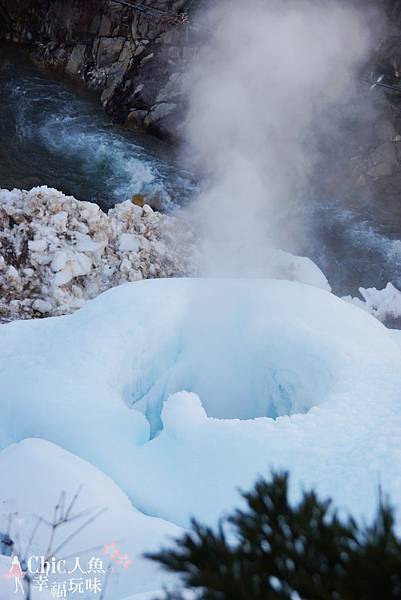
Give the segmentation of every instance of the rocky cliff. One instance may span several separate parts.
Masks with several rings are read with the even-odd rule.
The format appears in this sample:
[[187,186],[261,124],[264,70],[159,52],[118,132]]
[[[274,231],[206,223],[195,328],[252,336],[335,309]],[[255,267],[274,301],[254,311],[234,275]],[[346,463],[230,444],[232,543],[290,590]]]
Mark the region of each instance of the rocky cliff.
[[[180,93],[180,79],[187,62],[195,54],[200,35],[192,19],[192,11],[206,0],[78,0],[0,0],[0,39],[25,45],[34,58],[81,82],[88,88],[98,92],[105,110],[119,123],[127,123],[166,139],[179,139],[183,105]],[[360,107],[356,107],[356,116],[359,126],[347,134],[351,155],[344,153],[345,170],[350,171],[344,179],[343,166],[340,175],[333,169],[335,188],[341,179],[357,181],[357,192],[369,190],[376,197],[383,194],[397,195],[401,190],[401,121],[400,116],[401,96],[384,90],[372,92],[378,96],[378,106],[368,112],[362,98]],[[375,58],[379,71],[386,72],[390,83],[401,83],[401,0],[366,0],[365,6],[378,4],[385,6],[392,28],[392,33]],[[369,95],[369,86],[363,83],[363,94]]]
[[196,46],[196,33],[188,24],[188,11],[194,3],[183,0],[141,0],[138,4],[131,0],[19,0],[0,0],[0,39],[25,45],[35,58],[70,76],[80,80],[90,89],[98,91],[106,111],[119,123],[129,122],[160,137],[178,137],[180,128],[178,101],[179,78],[185,63],[192,55]]

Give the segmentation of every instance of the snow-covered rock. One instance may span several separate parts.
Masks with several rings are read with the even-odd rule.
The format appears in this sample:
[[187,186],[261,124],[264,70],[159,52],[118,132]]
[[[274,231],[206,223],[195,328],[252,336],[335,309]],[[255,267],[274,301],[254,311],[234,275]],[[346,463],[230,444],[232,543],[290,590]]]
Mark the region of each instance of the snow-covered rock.
[[316,486],[320,494],[332,496],[340,506],[368,516],[376,506],[378,481],[397,505],[401,500],[401,479],[393,476],[401,467],[401,416],[399,399],[401,350],[392,335],[377,319],[321,289],[288,281],[165,279],[127,284],[106,292],[72,315],[51,319],[13,322],[0,328],[0,447],[31,436],[45,438],[84,458],[107,473],[142,511],[184,526],[192,514],[211,521],[238,502],[238,486],[249,487],[258,473],[268,474],[271,467],[291,470],[295,490],[301,484]]
[[177,218],[155,212],[148,206],[140,207],[128,201],[118,205],[106,215],[97,205],[81,201],[44,186],[35,188],[28,192],[20,190],[0,190],[0,319],[30,318],[37,316],[66,314],[82,306],[84,302],[109,288],[126,282],[151,277],[179,276],[188,273],[192,235],[186,227],[185,234]]
[[359,288],[362,299],[350,296],[344,297],[343,299],[365,310],[383,322],[401,318],[401,293],[390,281],[384,289],[379,290],[375,288]]
[[[57,559],[71,557],[66,568],[72,568],[75,557],[79,557],[83,570],[92,556],[101,559],[103,571],[110,565],[113,569],[107,583],[107,599],[119,600],[134,593],[140,594],[160,590],[171,578],[161,571],[157,565],[142,558],[145,551],[156,551],[162,544],[166,545],[171,537],[177,537],[181,532],[177,527],[157,518],[146,516],[133,507],[126,495],[103,473],[83,460],[44,440],[38,439],[27,439],[17,444],[13,444],[0,453],[0,530],[7,530],[9,518],[12,513],[10,536],[15,544],[13,553],[24,553],[39,515],[47,521],[53,521],[55,508],[63,491],[65,512],[78,492],[77,498],[70,513],[70,522],[60,526],[51,549],[56,550],[62,542],[72,536],[55,555]],[[42,556],[46,554],[50,538],[50,528],[43,522],[36,531],[29,552],[29,556]],[[56,597],[50,593],[52,582],[68,580],[68,576],[49,576],[43,595],[34,590],[33,599]],[[0,598],[5,599],[14,597],[14,580],[0,578]],[[128,557],[120,564],[110,559],[111,553],[106,550],[113,542],[121,557]],[[102,509],[106,510],[85,527],[78,531],[83,524]],[[0,573],[10,569],[9,560],[0,565]],[[97,576],[103,586],[105,575],[100,572]],[[79,594],[83,598],[94,598],[93,594]],[[82,513],[80,518],[74,517]]]

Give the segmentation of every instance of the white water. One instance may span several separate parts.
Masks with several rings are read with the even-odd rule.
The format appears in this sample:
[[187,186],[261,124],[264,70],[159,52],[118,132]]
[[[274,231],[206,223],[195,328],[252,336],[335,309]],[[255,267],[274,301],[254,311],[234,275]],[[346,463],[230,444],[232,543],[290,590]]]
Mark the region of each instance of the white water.
[[103,207],[113,206],[116,202],[129,199],[136,193],[147,194],[164,208],[185,202],[193,192],[194,185],[189,174],[175,166],[173,152],[162,144],[137,134],[131,133],[111,124],[99,105],[99,100],[79,93],[62,82],[52,79],[28,63],[24,54],[13,49],[0,47],[0,99],[2,107],[2,115],[0,119],[0,133],[4,145],[0,152],[0,187],[28,188],[44,184],[57,188],[82,200],[96,201]]

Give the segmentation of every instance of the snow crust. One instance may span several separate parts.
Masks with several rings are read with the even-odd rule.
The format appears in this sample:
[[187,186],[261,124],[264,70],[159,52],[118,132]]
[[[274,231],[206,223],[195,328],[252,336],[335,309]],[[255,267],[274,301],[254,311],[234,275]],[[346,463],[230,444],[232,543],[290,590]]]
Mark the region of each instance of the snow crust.
[[[11,537],[23,551],[26,547],[36,522],[35,514],[51,521],[62,490],[66,495],[66,506],[70,503],[77,491],[82,487],[71,515],[77,515],[83,511],[95,508],[107,510],[70,540],[58,554],[58,558],[79,556],[83,567],[93,555],[103,560],[104,570],[110,563],[102,551],[105,546],[114,542],[122,554],[127,554],[132,564],[126,569],[113,562],[113,571],[107,582],[107,599],[116,600],[135,593],[155,592],[171,579],[153,563],[144,559],[142,555],[144,551],[156,551],[161,544],[166,545],[172,537],[177,537],[181,532],[177,527],[162,520],[144,515],[134,508],[124,493],[104,474],[81,459],[44,440],[36,439],[27,439],[19,443],[12,445],[0,453],[0,476],[2,490],[0,510],[0,530],[6,531],[9,515],[13,514]],[[50,534],[49,528],[42,524],[37,530],[32,543],[30,555],[35,556],[46,555]],[[72,521],[56,535],[54,548],[71,535],[86,521],[87,517]],[[5,580],[0,574],[0,596],[5,599],[14,597],[14,580]],[[9,569],[10,560],[6,559],[0,567],[0,573]],[[35,592],[33,598],[47,598],[44,592]],[[94,594],[86,594],[85,598],[92,598]]]
[[401,500],[401,480],[393,475],[401,468],[400,348],[391,332],[369,314],[318,288],[286,281],[166,279],[131,283],[108,291],[72,315],[50,319],[14,322],[0,328],[0,447],[28,437],[41,437],[59,445],[97,466],[120,486],[139,510],[185,527],[191,514],[211,522],[238,502],[238,487],[250,487],[258,473],[268,474],[271,467],[291,470],[295,494],[301,485],[315,485],[320,493],[333,497],[340,506],[368,517],[376,506],[378,481],[397,505]]
[[[146,205],[142,208],[128,201],[117,205],[105,215],[96,204],[81,201],[44,186],[27,191],[17,190],[0,190],[0,320],[7,320],[67,314],[81,307],[87,300],[95,297],[105,290],[129,281],[194,274],[198,273],[196,239],[190,225],[184,219],[156,212]],[[299,281],[330,290],[326,277],[309,258],[293,256],[280,250],[271,249],[266,257],[260,276]]]

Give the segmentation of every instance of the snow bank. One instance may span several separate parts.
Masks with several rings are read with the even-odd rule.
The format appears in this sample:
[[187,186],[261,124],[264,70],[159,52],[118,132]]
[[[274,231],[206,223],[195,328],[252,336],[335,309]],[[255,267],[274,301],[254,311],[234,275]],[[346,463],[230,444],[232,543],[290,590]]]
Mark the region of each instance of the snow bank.
[[309,286],[284,281],[164,279],[130,284],[107,291],[75,314],[54,319],[15,322],[0,328],[0,446],[32,436],[45,438],[83,457],[112,477],[140,510],[184,526],[191,514],[211,521],[238,501],[238,486],[249,487],[258,473],[267,473],[271,467],[290,469],[296,483],[314,484],[323,495],[333,496],[341,506],[369,515],[376,503],[378,480],[396,503],[401,501],[401,481],[393,475],[401,466],[400,349],[388,330],[370,315],[324,291]]
[[383,322],[401,318],[401,293],[390,281],[385,288],[381,290],[374,288],[359,288],[359,291],[363,299],[355,297],[348,296],[342,299],[348,302],[352,303],[357,306],[368,312]]
[[[96,204],[80,201],[48,187],[38,187],[28,192],[19,190],[0,190],[0,320],[7,320],[67,314],[79,308],[88,300],[108,289],[127,282],[150,278],[158,278],[194,274],[198,271],[195,237],[188,223],[175,217],[155,212],[148,206],[140,207],[128,201],[117,205],[105,215]],[[325,289],[330,289],[324,275],[312,261],[277,250],[270,250],[260,276],[301,281]]]
[[[101,558],[104,570],[111,563],[113,570],[107,584],[107,599],[116,600],[135,593],[155,592],[171,579],[153,563],[144,559],[142,553],[146,551],[156,551],[160,546],[181,533],[178,528],[160,519],[146,516],[133,507],[129,500],[113,482],[96,468],[75,456],[48,442],[38,439],[29,439],[9,447],[0,454],[0,479],[2,483],[0,499],[0,531],[7,530],[9,515],[13,514],[10,534],[14,541],[18,540],[16,551],[25,550],[36,522],[35,514],[49,521],[53,520],[54,508],[59,500],[61,492],[65,492],[65,506],[68,506],[81,486],[83,486],[71,513],[72,517],[84,511],[84,516],[62,526],[55,538],[53,549],[57,548],[61,542],[77,531],[79,527],[99,509],[106,508],[107,510],[65,544],[60,552],[56,554],[56,558],[79,557],[83,568],[92,556]],[[43,524],[36,531],[29,555],[36,556],[46,555],[50,537],[50,528]],[[105,548],[114,542],[118,551],[130,561],[126,568],[110,560]],[[0,577],[0,594],[2,598],[13,598],[14,582]],[[34,598],[43,598],[44,594],[38,594]],[[72,568],[71,560],[66,564]],[[100,579],[104,580],[104,575],[100,574]],[[92,593],[84,597],[93,597]]]
[[128,201],[117,205],[105,215],[96,204],[80,201],[48,187],[38,187],[28,192],[20,190],[0,190],[0,315],[3,319],[30,318],[34,316],[66,314],[82,306],[85,301],[96,296],[104,290],[122,283],[153,277],[178,276],[188,272],[189,247],[192,238],[188,228],[184,232],[177,219],[154,211],[148,206],[140,207]]

